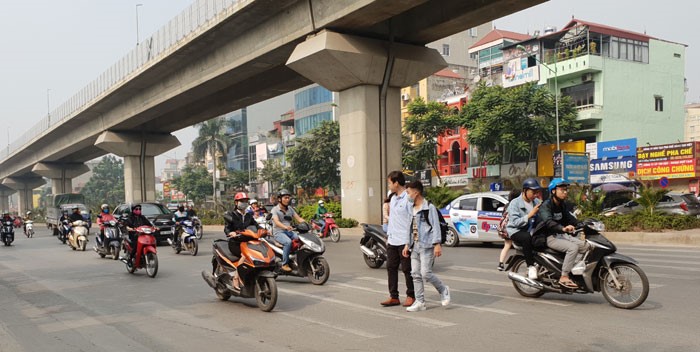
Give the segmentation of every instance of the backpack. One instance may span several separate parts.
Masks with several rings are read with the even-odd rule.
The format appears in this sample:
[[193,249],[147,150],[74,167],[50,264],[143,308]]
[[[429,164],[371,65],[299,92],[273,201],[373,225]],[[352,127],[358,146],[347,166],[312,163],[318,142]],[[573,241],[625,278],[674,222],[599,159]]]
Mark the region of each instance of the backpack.
[[[438,211],[436,207],[435,208],[438,213],[439,223],[440,227],[441,239],[440,244],[444,244],[445,243],[448,230],[448,225],[445,220],[441,213]],[[421,210],[422,215],[429,227],[430,226],[431,228],[431,232],[432,230],[432,225],[430,224],[429,215],[429,211],[431,203],[428,201],[429,208],[425,210]]]
[[509,214],[507,210],[507,205],[498,224],[497,225],[497,233],[501,238],[505,239],[509,239],[509,236],[506,230],[506,228],[508,224],[509,218]]

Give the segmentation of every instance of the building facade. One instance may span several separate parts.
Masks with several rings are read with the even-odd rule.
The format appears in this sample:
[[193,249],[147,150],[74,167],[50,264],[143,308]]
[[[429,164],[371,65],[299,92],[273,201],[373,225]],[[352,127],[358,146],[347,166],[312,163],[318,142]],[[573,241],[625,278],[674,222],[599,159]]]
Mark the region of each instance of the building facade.
[[684,137],[683,141],[688,141],[692,142],[696,141],[700,141],[700,103],[695,103],[693,104],[689,104],[685,106],[685,116]]
[[248,171],[249,158],[248,143],[247,114],[247,109],[243,108],[227,114],[223,116],[226,121],[226,134],[230,139],[230,143],[226,157],[226,168],[235,171]]

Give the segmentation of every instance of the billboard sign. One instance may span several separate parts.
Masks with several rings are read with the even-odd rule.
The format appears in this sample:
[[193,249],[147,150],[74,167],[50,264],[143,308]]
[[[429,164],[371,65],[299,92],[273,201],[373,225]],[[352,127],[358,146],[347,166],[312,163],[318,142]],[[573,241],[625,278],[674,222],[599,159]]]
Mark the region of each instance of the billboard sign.
[[562,152],[562,172],[563,178],[571,182],[583,184],[589,184],[589,157],[587,153],[581,153],[565,152]]
[[696,176],[696,172],[695,143],[691,142],[681,143],[641,147],[637,147],[637,175],[642,179],[658,179],[665,176],[670,179],[685,178],[692,178]]
[[537,65],[528,68],[528,59],[526,58],[519,58],[508,61],[503,74],[502,80],[504,89],[505,88],[511,87],[534,81],[539,81],[539,66]]
[[597,174],[620,173],[628,174],[627,173],[636,171],[636,156],[627,156],[613,159],[594,159],[590,161],[590,175]]
[[632,138],[630,139],[626,139],[610,141],[600,142],[597,143],[597,155],[595,159],[612,158],[624,157],[629,156],[636,156],[637,144],[637,138]]

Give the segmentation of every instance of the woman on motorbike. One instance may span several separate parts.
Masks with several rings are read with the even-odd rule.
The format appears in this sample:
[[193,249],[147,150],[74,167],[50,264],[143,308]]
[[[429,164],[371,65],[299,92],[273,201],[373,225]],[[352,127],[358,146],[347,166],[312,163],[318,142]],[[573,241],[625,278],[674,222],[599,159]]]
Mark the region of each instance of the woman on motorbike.
[[533,247],[531,239],[531,232],[535,227],[537,220],[537,216],[541,203],[537,197],[537,193],[541,191],[541,187],[538,181],[533,178],[528,178],[523,182],[522,193],[518,197],[510,201],[507,211],[509,216],[506,230],[511,240],[521,247],[528,267],[528,277],[531,279],[537,279],[537,270],[534,264],[534,258]]
[[540,210],[540,216],[543,222],[543,232],[546,237],[546,242],[548,247],[556,251],[565,252],[565,256],[562,265],[562,272],[559,280],[559,284],[568,288],[575,289],[579,287],[568,277],[573,267],[576,260],[577,253],[585,253],[589,247],[587,243],[571,235],[575,231],[576,227],[580,227],[579,221],[575,218],[569,206],[565,201],[568,195],[568,189],[569,183],[565,180],[560,178],[556,178],[551,181],[548,187],[550,198],[544,202]]
[[[137,239],[136,228],[143,226],[151,226],[151,222],[141,213],[142,209],[141,204],[136,204],[132,206],[131,214],[128,217],[125,222],[126,228],[128,232],[128,239],[131,245],[130,261],[132,260],[136,254],[137,245]],[[123,261],[126,259],[122,258],[120,259]]]
[[[236,266],[242,264],[244,260],[241,254],[240,243],[248,240],[248,237],[240,235],[240,232],[245,231],[248,227],[253,226],[259,229],[259,227],[253,216],[253,214],[247,211],[249,204],[249,196],[244,192],[238,192],[234,197],[234,207],[233,211],[228,211],[224,214],[225,224],[224,232],[228,238],[229,249],[233,255],[240,258]],[[239,277],[238,271],[234,272],[232,285],[236,290],[240,290],[240,288],[243,284]],[[213,266],[216,263],[214,259]]]
[[97,217],[97,222],[100,228],[100,231],[99,238],[102,244],[104,242],[105,237],[104,232],[104,224],[109,222],[113,220],[116,220],[113,215],[110,214],[109,205],[107,204],[102,204],[100,208],[101,210],[100,214]]

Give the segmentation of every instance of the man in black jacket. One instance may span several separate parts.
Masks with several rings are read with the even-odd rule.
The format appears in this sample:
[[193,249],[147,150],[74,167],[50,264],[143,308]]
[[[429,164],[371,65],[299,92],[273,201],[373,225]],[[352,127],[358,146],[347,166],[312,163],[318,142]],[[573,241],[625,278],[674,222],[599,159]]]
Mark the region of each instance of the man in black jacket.
[[[245,192],[238,192],[234,197],[234,210],[228,211],[224,214],[225,226],[224,231],[228,239],[229,249],[233,255],[240,258],[237,264],[240,265],[243,261],[240,246],[241,242],[247,240],[248,237],[238,235],[238,232],[243,231],[252,226],[257,229],[259,227],[252,214],[247,212],[249,198]],[[243,284],[239,278],[237,270],[233,278],[233,287],[238,290]],[[216,271],[216,262],[213,261],[213,270]]]
[[[132,210],[130,214],[125,221],[126,228],[128,232],[128,239],[130,243],[131,247],[131,252],[128,260],[132,260],[136,254],[137,241],[137,237],[136,228],[143,226],[152,226],[151,222],[144,216],[142,215],[141,210],[142,210],[141,205],[137,204],[132,206]],[[122,261],[125,261],[125,258],[121,258]]]
[[546,237],[547,246],[555,251],[565,252],[565,257],[562,266],[562,272],[559,280],[559,284],[568,288],[574,289],[579,287],[569,278],[569,274],[574,266],[576,259],[577,253],[585,253],[588,249],[587,243],[571,235],[580,224],[572,213],[573,209],[572,210],[566,202],[569,183],[561,178],[557,178],[552,180],[549,186],[550,199],[544,202],[539,211],[539,215],[543,222],[543,227],[542,232]]

